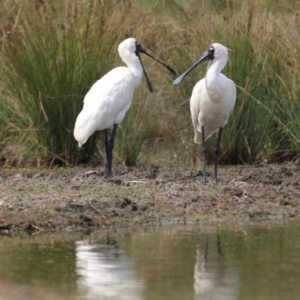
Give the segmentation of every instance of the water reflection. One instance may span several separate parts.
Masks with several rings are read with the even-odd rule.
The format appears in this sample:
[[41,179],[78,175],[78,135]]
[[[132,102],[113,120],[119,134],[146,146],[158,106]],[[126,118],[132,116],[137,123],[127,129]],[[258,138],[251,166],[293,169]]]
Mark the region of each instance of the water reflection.
[[76,270],[79,277],[77,282],[80,298],[81,299],[101,299],[138,300],[142,299],[142,295],[144,288],[144,284],[143,280],[139,279],[134,269],[133,263],[115,243],[109,243],[106,245],[100,244],[93,244],[86,240],[84,241],[76,241]]
[[207,226],[200,225],[184,226],[170,226],[138,228],[134,230],[130,229],[92,231],[88,233],[65,233],[60,238],[54,233],[35,236],[22,236],[16,237],[0,236],[0,299],[82,299],[185,300],[209,300],[262,299],[267,300],[300,299],[300,287],[299,283],[300,273],[300,221],[283,224],[251,224],[245,227]]
[[204,242],[202,247],[198,245],[197,249],[196,262],[194,270],[194,282],[195,300],[202,299],[206,299],[231,300],[238,299],[239,293],[240,280],[238,271],[234,267],[234,262],[226,260],[222,252],[221,236],[217,233],[216,243],[217,253],[215,253],[209,249],[208,238],[206,233],[204,237]]

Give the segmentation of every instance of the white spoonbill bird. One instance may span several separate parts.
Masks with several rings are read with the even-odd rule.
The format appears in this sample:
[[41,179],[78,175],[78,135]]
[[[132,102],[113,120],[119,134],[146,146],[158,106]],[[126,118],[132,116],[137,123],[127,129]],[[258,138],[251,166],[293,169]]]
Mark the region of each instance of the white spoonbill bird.
[[194,142],[198,144],[202,141],[203,169],[203,182],[206,183],[206,141],[213,133],[218,132],[218,135],[215,148],[215,158],[214,179],[214,183],[217,183],[217,172],[221,134],[224,127],[227,123],[228,119],[232,112],[236,101],[236,87],[233,81],[221,73],[227,62],[228,58],[228,49],[219,43],[212,43],[205,51],[198,61],[176,79],[173,83],[173,85],[179,84],[185,76],[201,63],[207,60],[209,60],[205,77],[198,82],[193,89],[192,95],[190,101],[190,110],[195,133]]
[[[74,136],[78,143],[80,148],[94,132],[98,130],[105,130],[105,147],[107,159],[107,175],[112,177],[112,152],[114,145],[114,140],[118,124],[121,123],[131,104],[134,91],[140,84],[144,73],[146,78],[149,90],[153,91],[152,87],[144,68],[140,57],[140,53],[144,53],[166,67],[170,71],[176,75],[175,71],[145,51],[139,43],[133,38],[128,38],[118,45],[118,51],[122,60],[127,66],[117,67],[109,72],[94,84],[85,96],[83,108],[79,114],[76,121],[74,131]],[[107,130],[113,127],[110,139]]]

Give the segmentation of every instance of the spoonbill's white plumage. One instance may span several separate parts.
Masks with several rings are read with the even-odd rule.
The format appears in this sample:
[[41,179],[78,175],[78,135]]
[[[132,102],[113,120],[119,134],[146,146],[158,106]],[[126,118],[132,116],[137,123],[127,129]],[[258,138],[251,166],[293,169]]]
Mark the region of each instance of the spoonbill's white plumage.
[[233,81],[221,73],[227,62],[228,58],[228,49],[219,43],[215,43],[209,46],[197,62],[177,78],[173,83],[173,85],[179,84],[185,76],[201,63],[209,59],[205,78],[201,79],[194,87],[190,101],[190,106],[192,121],[194,128],[195,135],[194,139],[195,143],[200,144],[202,141],[203,169],[203,182],[206,183],[206,147],[205,142],[213,133],[218,132],[218,136],[215,148],[215,165],[214,182],[217,183],[217,169],[219,153],[219,147],[222,131],[227,122],[229,117],[233,110],[236,99],[236,87]]
[[[140,57],[140,53],[146,54],[166,67],[172,72],[176,74],[174,70],[169,67],[146,52],[138,42],[133,38],[128,38],[121,43],[118,47],[119,54],[122,60],[127,66],[117,67],[109,72],[94,84],[84,98],[84,105],[82,110],[79,114],[76,121],[74,131],[74,136],[80,147],[84,144],[93,133],[98,130],[105,130],[105,147],[107,159],[107,172],[108,176],[112,176],[112,150],[114,146],[114,139],[117,129],[118,124],[122,122],[126,113],[130,107],[135,89],[140,85],[144,72],[149,89],[152,93],[152,87],[145,71]],[[110,139],[108,136],[108,129],[113,127]]]

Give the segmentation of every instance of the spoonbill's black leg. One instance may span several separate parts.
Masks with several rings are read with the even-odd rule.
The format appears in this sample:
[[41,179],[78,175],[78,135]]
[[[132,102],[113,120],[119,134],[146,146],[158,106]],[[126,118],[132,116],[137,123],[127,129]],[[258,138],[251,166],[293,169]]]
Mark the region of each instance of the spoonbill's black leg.
[[206,183],[207,182],[206,175],[206,145],[205,141],[204,126],[202,126],[202,149],[203,165],[203,183]]
[[108,177],[112,177],[112,151],[114,147],[114,140],[118,125],[119,124],[114,124],[114,125],[110,139],[108,137],[108,129],[105,129],[105,147],[107,159],[107,175]]
[[217,184],[217,171],[219,158],[220,148],[220,142],[223,128],[221,127],[220,126],[219,131],[216,143],[215,150],[215,158],[214,175],[214,183]]
[[104,130],[105,138],[105,149],[107,161],[106,168],[107,166],[107,176],[112,176],[111,169],[109,170],[110,153],[109,146],[108,129],[106,129]]

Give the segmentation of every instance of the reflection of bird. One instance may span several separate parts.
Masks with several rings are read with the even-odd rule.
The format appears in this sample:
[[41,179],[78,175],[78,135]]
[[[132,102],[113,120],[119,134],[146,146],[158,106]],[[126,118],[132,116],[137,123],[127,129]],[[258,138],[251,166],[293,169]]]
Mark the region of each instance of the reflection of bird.
[[209,249],[208,245],[207,236],[205,236],[204,252],[197,248],[197,261],[194,270],[194,282],[195,300],[199,299],[208,299],[212,300],[216,299],[221,300],[231,300],[238,299],[239,287],[239,275],[231,261],[230,265],[224,258],[222,252],[220,235],[217,236],[217,253],[209,253]]
[[131,260],[115,245],[95,245],[91,244],[87,241],[78,241],[76,244],[76,270],[79,277],[77,283],[81,299],[105,299],[110,300],[114,299],[123,300],[138,300],[142,299],[142,295],[145,285],[144,281],[139,278],[134,270]]
[[236,88],[234,82],[221,73],[227,62],[228,53],[228,49],[222,45],[217,43],[214,43],[208,47],[199,60],[191,67],[176,79],[173,83],[175,85],[179,84],[184,77],[198,65],[208,59],[209,61],[205,78],[199,81],[194,87],[190,101],[190,105],[191,115],[195,133],[194,141],[199,145],[202,140],[203,170],[203,182],[206,183],[206,147],[205,142],[214,132],[219,132],[215,148],[215,163],[214,182],[217,183],[217,169],[219,154],[219,147],[222,131],[227,122],[230,115],[234,107],[236,99]]
[[[75,125],[74,136],[81,147],[93,133],[98,130],[105,130],[105,147],[107,159],[108,176],[112,176],[112,152],[114,145],[114,139],[117,129],[118,124],[121,123],[131,104],[134,91],[141,82],[144,72],[148,85],[149,89],[152,93],[152,87],[145,71],[140,57],[140,53],[144,53],[168,68],[171,72],[176,73],[172,69],[146,52],[138,42],[133,38],[128,38],[121,43],[118,48],[119,54],[121,58],[128,67],[118,67],[113,69],[94,84],[84,98],[84,105],[82,110],[78,116]],[[108,129],[113,127],[112,133],[110,139],[108,137]]]

